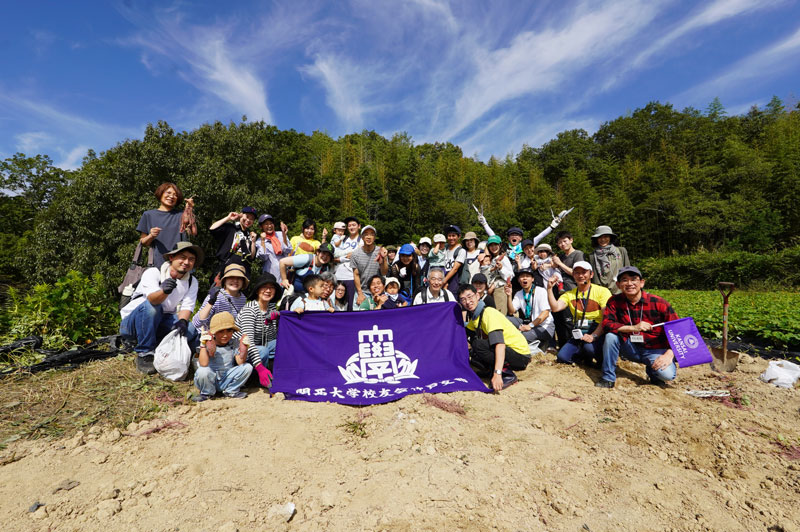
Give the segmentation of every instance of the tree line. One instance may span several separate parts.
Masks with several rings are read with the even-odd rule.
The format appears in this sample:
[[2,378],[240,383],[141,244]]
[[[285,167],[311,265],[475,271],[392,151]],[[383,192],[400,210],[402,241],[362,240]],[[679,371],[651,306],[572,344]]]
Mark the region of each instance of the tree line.
[[551,212],[576,207],[559,228],[572,231],[579,249],[590,250],[589,240],[595,225],[611,225],[633,259],[681,255],[706,249],[769,253],[797,244],[800,231],[800,105],[788,111],[776,97],[767,106],[729,117],[717,99],[704,111],[655,102],[605,123],[592,135],[581,129],[564,131],[540,147],[523,146],[519,154],[482,161],[464,155],[459,147],[450,143],[415,144],[406,133],[387,139],[371,130],[334,139],[322,132],[306,134],[258,122],[210,123],[191,131],[176,131],[163,120],[147,126],[142,139],[126,139],[100,155],[90,150],[77,170],[62,171],[45,155],[16,154],[0,163],[0,263],[5,279],[21,283],[52,282],[73,268],[87,274],[100,273],[112,287],[119,283],[137,242],[136,224],[143,210],[158,207],[152,191],[161,183],[170,180],[195,199],[199,235],[195,240],[209,252],[214,249],[206,227],[229,211],[250,205],[287,223],[291,234],[298,234],[304,217],[316,219],[319,229],[351,214],[376,226],[381,244],[398,244],[440,231],[449,222],[482,235],[472,204],[481,209],[496,232],[517,225],[533,235],[550,223]]

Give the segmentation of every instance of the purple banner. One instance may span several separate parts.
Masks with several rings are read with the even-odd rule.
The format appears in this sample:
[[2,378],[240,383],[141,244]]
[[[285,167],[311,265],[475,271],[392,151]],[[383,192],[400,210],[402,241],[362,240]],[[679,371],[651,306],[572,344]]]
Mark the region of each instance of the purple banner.
[[672,349],[678,364],[681,368],[712,362],[712,356],[702,338],[692,318],[688,317],[664,323],[664,328],[668,341]]
[[273,392],[283,392],[288,399],[334,402],[353,405],[364,405],[390,402],[409,394],[463,391],[490,391],[469,366],[468,349],[460,308],[454,301],[405,308],[354,312],[309,312],[300,314],[285,311],[281,313],[274,368]]

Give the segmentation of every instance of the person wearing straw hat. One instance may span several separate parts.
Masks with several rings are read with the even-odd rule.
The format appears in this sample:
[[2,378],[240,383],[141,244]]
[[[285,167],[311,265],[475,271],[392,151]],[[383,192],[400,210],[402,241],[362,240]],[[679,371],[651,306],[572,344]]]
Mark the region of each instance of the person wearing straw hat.
[[193,397],[194,402],[201,402],[209,399],[218,393],[222,393],[226,397],[239,399],[247,397],[247,393],[240,390],[253,371],[252,365],[247,362],[247,353],[239,350],[239,344],[232,341],[234,334],[240,331],[231,314],[227,312],[221,312],[211,319],[209,330],[201,336],[201,344],[198,355],[198,366],[195,372],[194,383],[201,393]]
[[466,252],[465,257],[465,262],[462,268],[464,270],[460,277],[460,283],[469,283],[474,275],[480,272],[480,263],[478,259],[482,252],[478,247],[479,240],[475,232],[469,231],[464,236],[461,241],[462,246]]
[[602,225],[597,227],[591,239],[593,248],[593,252],[589,255],[588,260],[594,270],[594,279],[597,284],[604,286],[614,294],[621,293],[616,284],[617,275],[621,268],[631,265],[627,250],[623,247],[619,247],[619,239],[609,226]]
[[602,378],[594,385],[605,388],[613,388],[616,380],[616,366],[620,356],[625,359],[644,364],[651,384],[662,385],[675,379],[677,371],[674,354],[668,343],[664,328],[653,325],[680,319],[669,303],[662,298],[643,291],[645,281],[639,269],[632,265],[619,269],[617,284],[620,292],[609,299],[602,324],[605,335],[603,347]]
[[196,303],[198,284],[191,271],[203,263],[204,254],[201,248],[188,242],[179,242],[172,250],[164,254],[166,260],[160,268],[156,267],[149,268],[145,271],[128,304],[120,310],[121,317],[120,334],[123,338],[135,342],[136,366],[140,372],[148,374],[156,373],[153,363],[155,349],[161,340],[172,330],[179,330],[181,334],[187,337],[187,341],[191,347],[197,339],[197,331],[189,322]]
[[210,320],[215,314],[222,312],[230,312],[236,318],[246,302],[246,297],[243,292],[248,288],[249,280],[242,265],[230,264],[225,268],[221,282],[222,288],[212,285],[198,312],[193,316],[192,323],[196,330],[208,328]]

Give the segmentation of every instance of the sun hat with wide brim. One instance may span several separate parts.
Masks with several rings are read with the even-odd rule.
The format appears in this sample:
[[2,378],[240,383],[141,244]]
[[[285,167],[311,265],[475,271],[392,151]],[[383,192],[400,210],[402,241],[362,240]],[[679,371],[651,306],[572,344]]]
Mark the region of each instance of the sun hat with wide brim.
[[237,264],[229,264],[225,269],[222,277],[220,281],[223,287],[225,278],[230,278],[235,277],[242,278],[244,283],[242,289],[246,289],[249,284],[249,279],[247,275],[244,266]]
[[209,329],[209,333],[213,335],[217,332],[222,330],[231,329],[235,331],[240,331],[239,327],[235,323],[235,321],[231,313],[224,311],[214,315],[211,319]]
[[198,268],[204,262],[204,252],[199,246],[191,244],[191,242],[183,241],[177,243],[175,247],[170,251],[162,255],[168,260],[171,260],[172,256],[185,251],[189,251],[195,254],[196,259],[194,268]]
[[610,226],[605,225],[601,225],[596,228],[594,233],[591,238],[593,247],[597,247],[597,240],[600,236],[607,235],[611,236],[611,243],[618,246],[619,239],[618,235],[613,232]]
[[462,245],[465,245],[465,242],[470,239],[475,240],[476,244],[476,248],[479,241],[479,240],[475,232],[471,231],[469,231],[463,236],[462,241]]

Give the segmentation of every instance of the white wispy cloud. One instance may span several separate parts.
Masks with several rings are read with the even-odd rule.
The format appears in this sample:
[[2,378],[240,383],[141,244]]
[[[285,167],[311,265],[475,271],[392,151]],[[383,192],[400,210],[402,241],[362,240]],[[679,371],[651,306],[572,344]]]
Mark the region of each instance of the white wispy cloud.
[[350,129],[358,129],[362,127],[367,106],[364,101],[368,87],[367,81],[369,76],[364,75],[363,69],[348,59],[330,55],[320,55],[316,56],[313,64],[300,67],[300,71],[318,81],[324,88],[326,92],[326,101],[328,105],[342,122]]
[[784,0],[716,0],[705,5],[681,21],[673,28],[662,36],[656,39],[631,59],[621,64],[605,82],[602,90],[607,90],[617,84],[632,71],[638,70],[651,64],[653,57],[675,47],[676,43],[691,33],[720,23],[730,19],[752,13],[756,11],[774,8],[777,5],[781,4]]
[[16,149],[23,153],[35,153],[44,145],[49,144],[53,139],[51,135],[42,131],[32,131],[18,134],[14,136],[16,143]]
[[81,166],[83,157],[87,154],[89,147],[84,145],[79,145],[66,153],[60,152],[63,157],[61,160],[55,162],[54,165],[65,170],[75,170]]
[[756,52],[740,60],[729,67],[721,74],[683,92],[671,99],[677,102],[688,102],[689,105],[702,103],[706,103],[715,97],[726,93],[731,97],[740,94],[748,94],[752,89],[769,80],[796,70],[796,66],[800,60],[800,26],[791,35]]

